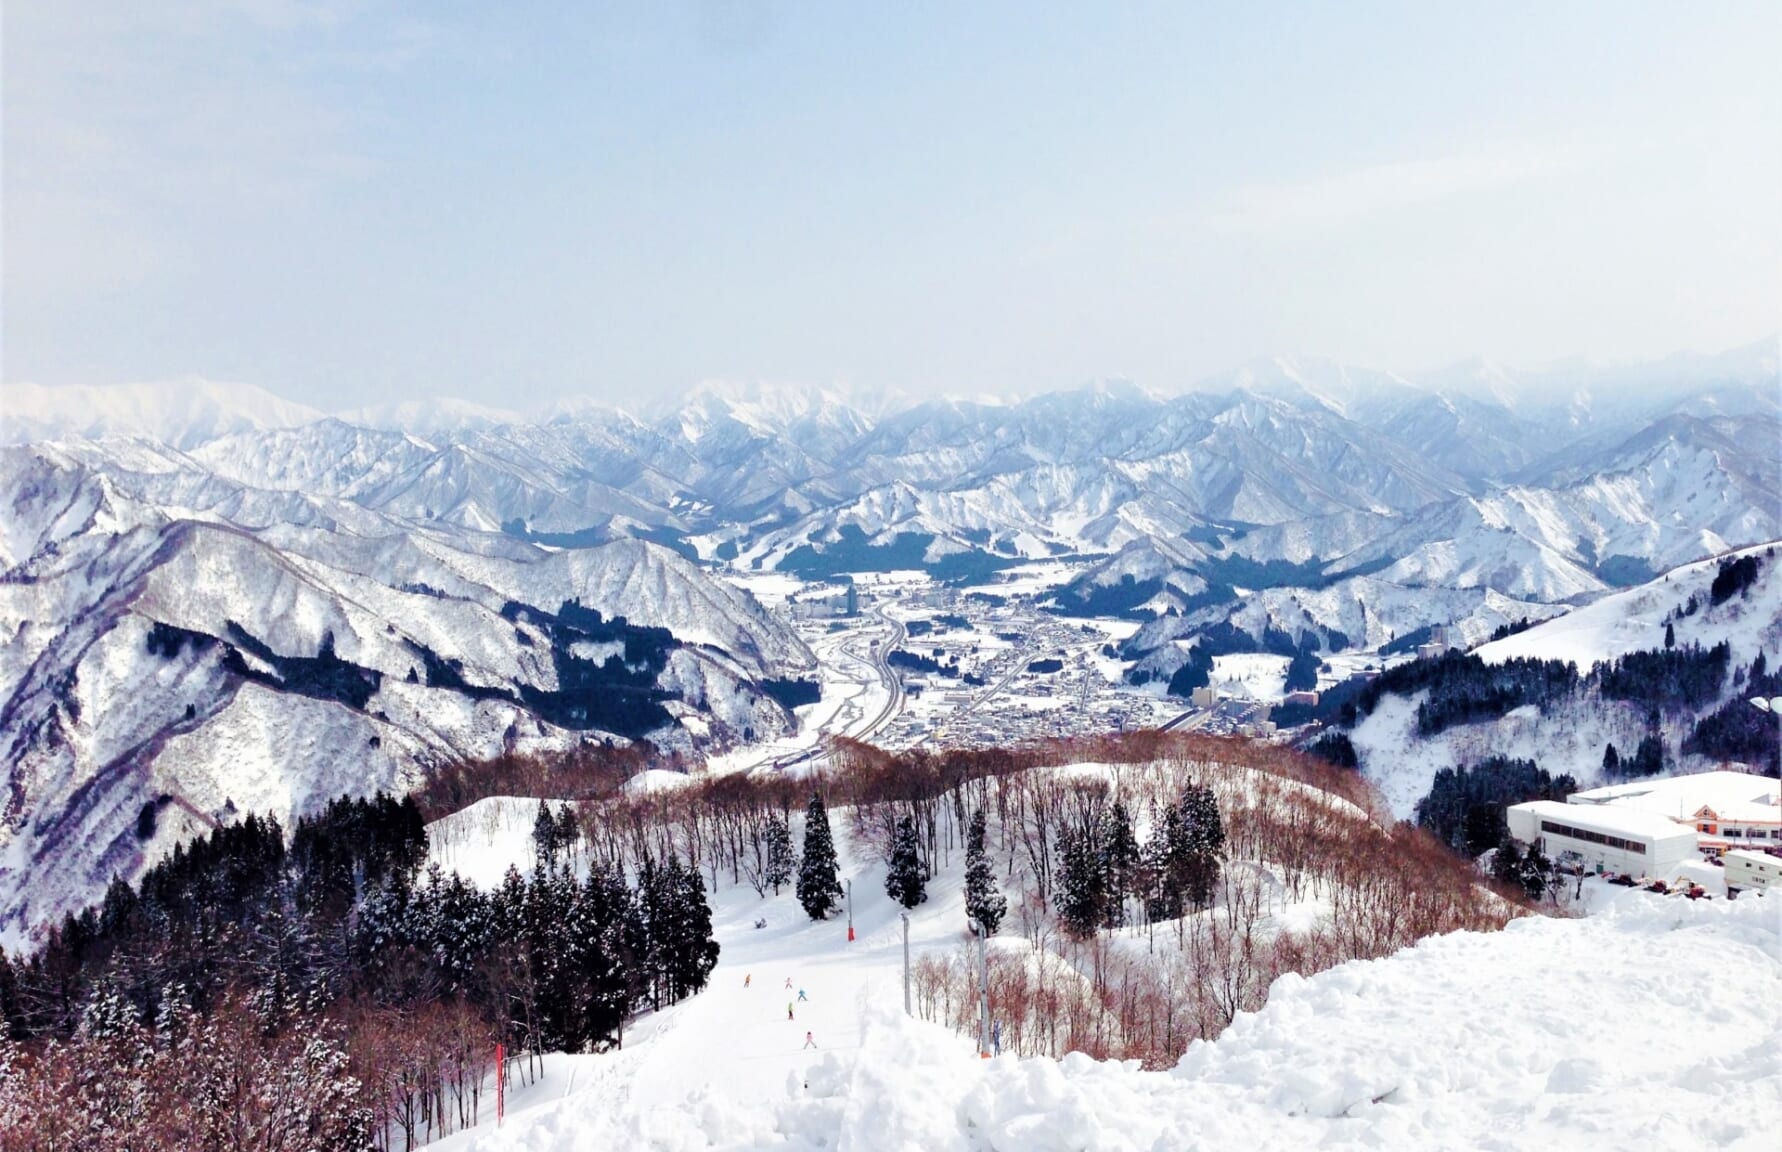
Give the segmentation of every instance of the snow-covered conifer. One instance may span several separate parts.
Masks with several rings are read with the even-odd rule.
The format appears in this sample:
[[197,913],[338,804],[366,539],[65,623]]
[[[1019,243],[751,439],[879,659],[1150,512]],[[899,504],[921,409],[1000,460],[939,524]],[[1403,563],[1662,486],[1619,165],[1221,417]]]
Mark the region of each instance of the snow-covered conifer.
[[771,886],[777,896],[781,887],[792,882],[796,873],[798,858],[793,848],[789,829],[786,820],[777,813],[769,815],[765,831],[766,862],[762,882]]
[[1107,830],[1103,853],[1103,862],[1106,872],[1105,891],[1104,926],[1112,928],[1121,926],[1125,921],[1124,901],[1142,854],[1128,813],[1123,803],[1114,802],[1107,823]]
[[1094,934],[1105,916],[1106,872],[1101,845],[1094,826],[1067,825],[1060,831],[1059,856],[1055,901],[1058,918],[1067,932],[1078,938],[1086,938]]
[[907,816],[899,819],[895,827],[885,883],[887,894],[905,908],[912,908],[926,900],[926,875],[920,857],[913,821]]
[[1006,914],[1007,902],[997,885],[995,875],[986,850],[986,819],[982,808],[974,811],[968,826],[966,848],[965,899],[967,917],[983,925],[987,934],[995,934]]
[[824,919],[837,908],[844,890],[839,878],[839,868],[831,831],[825,807],[820,796],[813,794],[806,813],[803,850],[797,881],[797,898],[812,920]]

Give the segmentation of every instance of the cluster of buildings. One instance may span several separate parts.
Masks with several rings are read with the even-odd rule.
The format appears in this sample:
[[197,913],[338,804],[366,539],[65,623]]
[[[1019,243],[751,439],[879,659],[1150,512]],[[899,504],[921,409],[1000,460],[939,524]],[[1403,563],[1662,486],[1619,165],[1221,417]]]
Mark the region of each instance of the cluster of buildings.
[[833,619],[857,618],[861,610],[861,597],[855,585],[850,582],[842,585],[821,585],[787,597],[786,608],[794,620]]
[[1574,793],[1566,802],[1536,801],[1512,806],[1505,813],[1510,835],[1524,844],[1538,846],[1551,860],[1575,862],[1590,870],[1666,880],[1676,877],[1684,866],[1710,857],[1722,861],[1729,889],[1782,887],[1782,780],[1739,772],[1714,771],[1613,785]]
[[1428,641],[1416,647],[1415,654],[1417,659],[1434,659],[1446,654],[1453,646],[1449,641],[1446,627],[1442,625],[1433,625],[1430,629],[1430,635]]

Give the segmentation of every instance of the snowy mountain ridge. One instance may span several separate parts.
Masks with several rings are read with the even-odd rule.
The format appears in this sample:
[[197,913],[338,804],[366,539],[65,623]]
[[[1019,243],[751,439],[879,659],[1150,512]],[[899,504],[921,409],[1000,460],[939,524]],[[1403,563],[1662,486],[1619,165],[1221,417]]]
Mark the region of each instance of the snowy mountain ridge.
[[[734,551],[744,564],[772,567],[802,547],[824,553],[850,525],[879,547],[905,536],[933,536],[931,555],[1110,554],[1140,538],[1191,538],[1247,559],[1300,561],[1310,554],[1352,571],[1384,557],[1407,583],[1484,587],[1547,601],[1572,599],[1721,549],[1782,535],[1782,483],[1772,446],[1781,437],[1773,349],[1759,345],[1654,369],[1552,371],[1518,392],[1495,370],[1484,389],[1464,383],[1478,373],[1432,374],[1433,385],[1329,362],[1281,359],[1255,364],[1173,397],[1118,382],[994,403],[906,398],[826,388],[710,383],[642,417],[592,404],[559,404],[531,417],[455,402],[395,405],[327,418],[249,391],[235,412],[226,389],[204,384],[73,391],[28,387],[8,390],[7,441],[133,433],[188,452],[194,464],[247,487],[330,495],[398,517],[568,544],[632,536],[689,540],[707,559]],[[1505,549],[1495,537],[1506,528],[1521,539]]]
[[[1516,659],[1570,662],[1582,673],[1627,655],[1727,645],[1726,667],[1719,689],[1694,705],[1652,710],[1631,700],[1607,698],[1597,690],[1579,690],[1547,707],[1526,706],[1430,734],[1418,732],[1417,709],[1427,695],[1388,696],[1349,733],[1365,771],[1401,816],[1409,816],[1438,770],[1473,764],[1492,755],[1532,760],[1554,775],[1569,774],[1584,788],[1607,782],[1603,764],[1606,744],[1631,751],[1650,735],[1659,739],[1666,771],[1689,772],[1726,767],[1728,758],[1699,751],[1690,742],[1697,721],[1721,709],[1746,712],[1746,673],[1760,654],[1773,661],[1782,646],[1782,542],[1770,542],[1681,566],[1645,584],[1602,597],[1586,605],[1539,621],[1525,630],[1472,648],[1473,654],[1490,666]],[[1725,563],[1757,562],[1751,584],[1716,602],[1712,591]],[[1449,640],[1460,644],[1483,638],[1465,628]]]
[[0,503],[9,509],[0,538],[0,747],[5,748],[6,800],[0,815],[0,931],[13,935],[90,898],[116,872],[130,877],[194,828],[248,807],[287,819],[339,793],[412,786],[430,766],[512,752],[566,750],[588,740],[645,739],[672,750],[787,734],[794,718],[762,685],[813,671],[811,651],[749,596],[661,546],[632,538],[570,551],[439,525],[416,524],[322,495],[245,488],[205,470],[184,454],[126,441],[0,449]]

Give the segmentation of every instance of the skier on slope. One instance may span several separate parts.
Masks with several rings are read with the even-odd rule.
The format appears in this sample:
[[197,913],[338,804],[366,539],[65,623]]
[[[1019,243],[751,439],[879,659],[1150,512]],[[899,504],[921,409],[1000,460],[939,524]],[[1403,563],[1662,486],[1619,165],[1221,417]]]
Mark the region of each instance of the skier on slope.
[[804,989],[800,988],[797,994],[797,1000],[800,1002],[809,1002]]
[[745,988],[749,988],[752,980],[752,974],[745,974]]
[[806,1049],[812,1049],[817,1047],[814,1042],[812,1031],[807,1031],[803,1048]]
[[792,1002],[789,1002],[787,1009],[787,1017],[788,1021],[792,1021],[794,1018],[794,1006]]

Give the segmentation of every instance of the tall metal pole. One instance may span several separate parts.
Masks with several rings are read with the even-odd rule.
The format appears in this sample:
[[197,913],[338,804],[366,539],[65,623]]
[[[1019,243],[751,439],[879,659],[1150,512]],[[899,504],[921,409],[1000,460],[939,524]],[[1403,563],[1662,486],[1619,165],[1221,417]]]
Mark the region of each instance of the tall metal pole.
[[979,1048],[981,1057],[989,1059],[991,1052],[988,998],[987,963],[987,940],[988,934],[981,923],[975,920],[971,923],[974,934],[978,938],[979,950],[980,1014]]
[[847,938],[850,942],[855,941],[855,933],[852,914],[851,878],[847,878],[846,883],[848,925]]
[[901,915],[903,935],[903,983],[904,1005],[906,1016],[913,1015],[911,1007],[911,981],[909,947],[909,918],[908,913],[904,911]]

